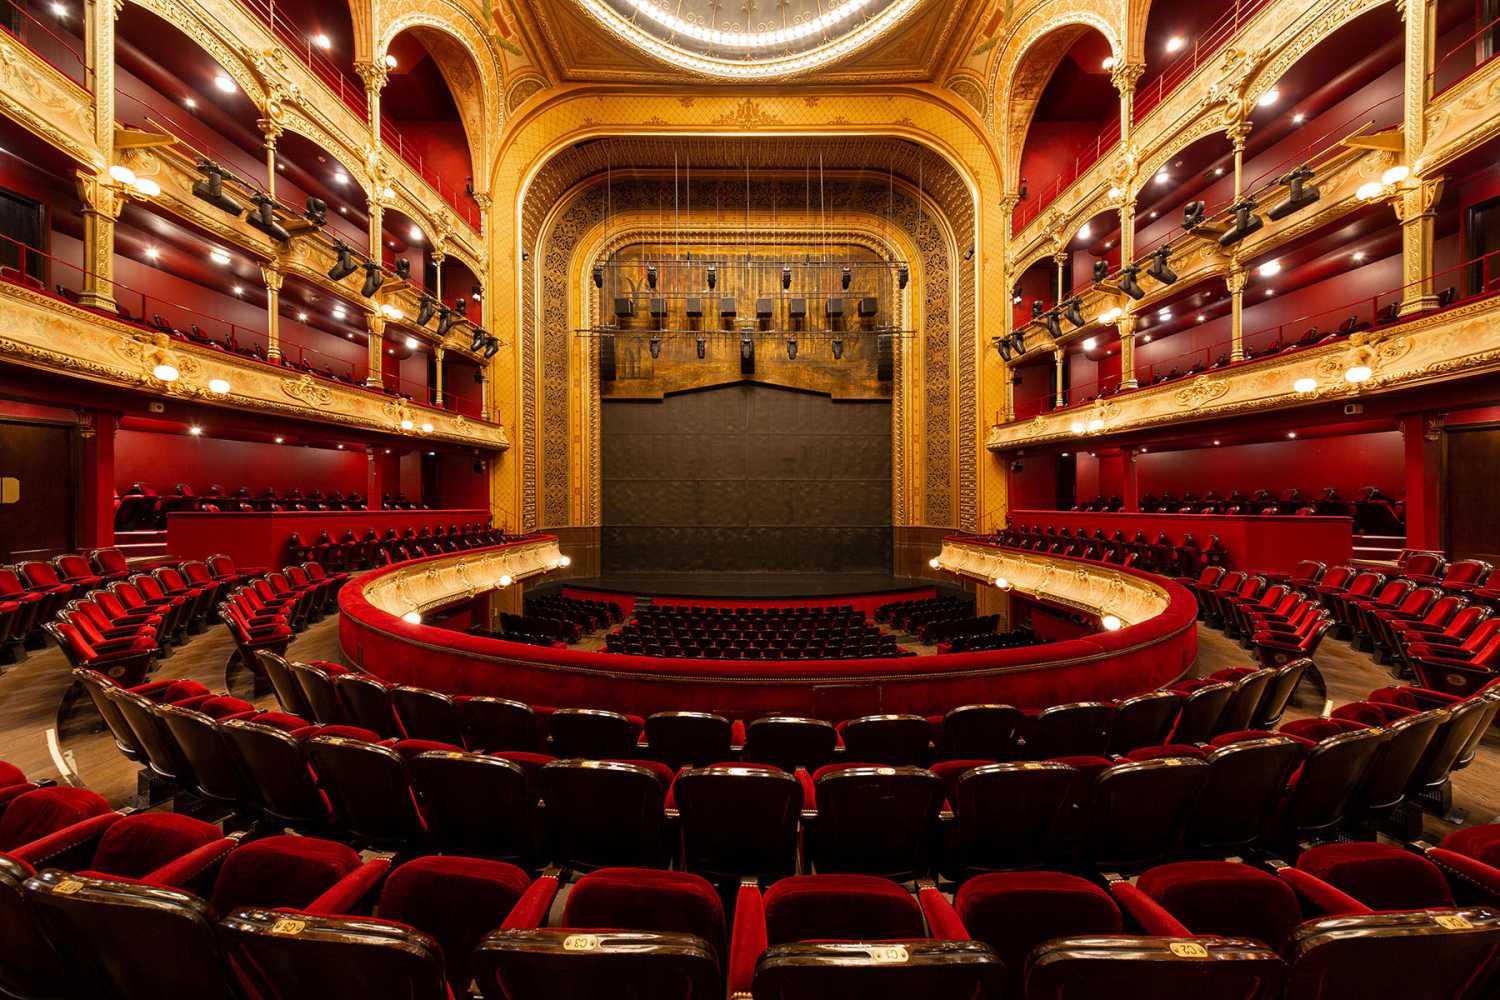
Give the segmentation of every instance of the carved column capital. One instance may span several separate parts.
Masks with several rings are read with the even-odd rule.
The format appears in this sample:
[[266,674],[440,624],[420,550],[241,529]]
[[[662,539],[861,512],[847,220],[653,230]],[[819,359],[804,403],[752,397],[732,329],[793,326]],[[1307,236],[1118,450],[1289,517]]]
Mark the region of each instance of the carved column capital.
[[269,291],[279,292],[283,285],[284,275],[279,266],[273,263],[267,263],[260,266],[260,270],[264,284]]
[[1231,296],[1238,296],[1242,294],[1247,281],[1247,273],[1241,263],[1236,259],[1231,261],[1225,276],[1227,289]]
[[354,64],[355,71],[365,85],[367,92],[381,92],[389,81],[389,68],[382,59],[373,61],[359,61]]
[[1145,63],[1133,62],[1118,63],[1111,69],[1110,74],[1111,81],[1117,91],[1124,95],[1132,94],[1138,81],[1145,71]]

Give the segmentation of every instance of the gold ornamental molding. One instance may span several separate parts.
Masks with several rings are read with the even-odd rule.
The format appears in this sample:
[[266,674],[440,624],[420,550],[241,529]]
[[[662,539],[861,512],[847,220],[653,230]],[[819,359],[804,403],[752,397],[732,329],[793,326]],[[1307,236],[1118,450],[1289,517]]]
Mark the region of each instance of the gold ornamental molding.
[[1455,160],[1500,135],[1500,114],[1495,113],[1500,104],[1500,60],[1491,60],[1434,99],[1426,111],[1426,143],[1419,164],[1412,164],[1414,172],[1430,175]]
[[[125,389],[235,409],[272,413],[295,419],[493,450],[510,447],[504,426],[475,420],[448,411],[405,403],[393,410],[390,397],[184,342],[104,316],[14,284],[0,282],[0,306],[7,320],[0,334],[0,359],[14,364]],[[219,379],[228,383],[231,391],[219,394],[209,386]]]
[[544,536],[532,542],[455,554],[377,573],[369,583],[355,582],[351,586],[359,587],[364,598],[378,610],[400,617],[413,612],[420,613],[470,599],[498,587],[501,576],[510,576],[513,585],[527,578],[547,573],[560,567],[562,557],[556,537]]
[[[1354,334],[1343,340],[1122,394],[1090,406],[1075,406],[991,428],[987,448],[998,453],[1029,446],[1095,440],[1104,436],[1162,425],[1292,408],[1330,400],[1354,400],[1376,394],[1413,388],[1448,380],[1500,371],[1500,298],[1489,298],[1378,330]],[[1363,382],[1349,382],[1344,374],[1357,368],[1369,368],[1369,377]],[[1294,383],[1310,378],[1317,387],[1309,392],[1296,392]],[[1079,434],[1072,429],[1079,424],[1095,429]]]
[[90,95],[85,89],[54,68],[8,33],[0,30],[0,115],[13,121],[83,164],[99,167],[103,158],[94,141],[95,117]]
[[1149,620],[1166,611],[1171,601],[1167,590],[1142,576],[1128,573],[1109,566],[1021,550],[1016,550],[946,539],[938,557],[939,569],[966,577],[992,587],[998,579],[1005,590],[1039,598],[1095,616],[1115,615],[1125,627]]

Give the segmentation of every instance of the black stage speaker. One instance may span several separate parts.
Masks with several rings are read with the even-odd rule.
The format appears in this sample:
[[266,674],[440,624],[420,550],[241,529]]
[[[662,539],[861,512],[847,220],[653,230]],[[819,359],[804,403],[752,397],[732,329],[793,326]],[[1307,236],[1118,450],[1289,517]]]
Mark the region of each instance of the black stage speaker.
[[879,381],[884,382],[893,381],[894,373],[894,338],[890,335],[879,335],[877,339],[877,376]]
[[601,382],[611,382],[616,380],[616,345],[614,336],[604,336],[599,339],[599,373]]

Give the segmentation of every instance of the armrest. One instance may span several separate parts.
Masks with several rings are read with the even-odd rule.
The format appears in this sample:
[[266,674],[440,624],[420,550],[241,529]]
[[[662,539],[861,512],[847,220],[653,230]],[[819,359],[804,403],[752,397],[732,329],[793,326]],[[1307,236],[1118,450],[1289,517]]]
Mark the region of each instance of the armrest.
[[970,936],[953,906],[932,884],[925,884],[920,887],[918,899],[929,929],[929,936],[938,940],[957,941],[970,940]]
[[743,880],[738,891],[727,972],[727,991],[729,1000],[743,1000],[751,997],[756,964],[768,945],[763,900],[758,885],[752,880]]
[[227,837],[204,845],[161,867],[146,876],[144,880],[158,885],[187,890],[205,897],[221,863],[240,843],[240,837]]
[[533,882],[511,910],[502,925],[501,929],[535,929],[543,926],[559,886],[558,877],[552,873],[541,876]]
[[86,819],[8,852],[11,857],[25,862],[38,870],[65,854],[95,844],[112,825],[123,817],[123,813],[111,812]]
[[1427,859],[1439,867],[1456,887],[1466,887],[1482,901],[1492,905],[1500,904],[1500,870],[1468,856],[1438,847],[1429,847],[1422,852]]
[[1193,933],[1164,908],[1129,882],[1121,880],[1110,882],[1108,887],[1123,910],[1140,925],[1147,935],[1174,937],[1192,937]]
[[1452,656],[1434,655],[1437,651],[1427,647],[1408,647],[1408,655],[1414,660],[1420,663],[1427,664],[1449,665],[1462,668],[1474,668],[1475,666],[1469,655],[1459,656]]
[[354,915],[361,909],[369,909],[362,905],[366,899],[373,896],[392,866],[392,861],[385,859],[378,859],[366,862],[345,876],[306,906],[303,911],[311,914],[325,916]]
[[1348,895],[1308,873],[1288,866],[1278,866],[1275,873],[1296,891],[1299,898],[1329,915],[1364,914],[1373,912],[1370,908]]

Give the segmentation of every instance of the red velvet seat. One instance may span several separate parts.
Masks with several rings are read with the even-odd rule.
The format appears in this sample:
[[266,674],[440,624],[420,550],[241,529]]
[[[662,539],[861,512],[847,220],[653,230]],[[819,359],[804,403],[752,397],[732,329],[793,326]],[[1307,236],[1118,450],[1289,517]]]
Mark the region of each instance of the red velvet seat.
[[1450,774],[1468,752],[1472,754],[1474,745],[1481,739],[1500,706],[1500,689],[1492,688],[1478,695],[1458,701],[1446,709],[1447,716],[1439,725],[1411,774],[1407,789],[1408,795],[1433,801],[1437,811],[1446,812],[1451,802]]
[[477,753],[445,751],[428,751],[409,758],[405,763],[427,824],[427,839],[440,853],[503,859],[531,863],[538,851],[536,804],[525,770],[515,762]]
[[[343,725],[351,722],[335,688],[332,673],[323,665],[292,660],[287,662],[288,669],[302,690],[306,704],[311,710],[312,718],[318,723],[324,725]],[[338,668],[339,673],[343,673],[343,668]]]
[[745,728],[745,746],[740,757],[747,762],[773,765],[789,772],[801,767],[810,772],[834,760],[838,737],[835,726],[822,720],[787,716],[772,716],[754,719]]
[[88,557],[91,568],[106,584],[125,579],[130,575],[131,571],[128,561],[122,552],[116,547],[92,549]]
[[488,752],[508,751],[539,752],[543,747],[536,714],[531,707],[521,702],[496,697],[475,695],[465,698],[458,703],[465,744],[471,748]]
[[255,653],[253,661],[268,681],[282,711],[306,719],[314,718],[313,710],[300,684],[292,672],[288,661],[272,650],[260,650]]
[[217,586],[199,585],[191,583],[178,569],[171,567],[161,567],[152,574],[167,596],[180,597],[187,601],[185,619],[187,630],[196,633],[202,632],[213,606],[212,601],[218,590]]
[[142,636],[108,650],[100,649],[89,643],[77,626],[68,621],[46,622],[43,627],[56,643],[73,668],[95,671],[122,685],[131,686],[141,683],[155,666],[159,650],[156,642],[152,637]]
[[1266,693],[1276,676],[1276,671],[1264,668],[1238,673],[1230,682],[1235,686],[1214,727],[1215,734],[1249,728],[1256,719],[1258,711]]
[[642,756],[638,748],[638,741],[642,728],[642,721],[620,713],[595,709],[558,709],[549,716],[547,723],[551,738],[551,751],[556,757],[596,760]]
[[47,787],[28,791],[11,800],[0,817],[0,851],[11,852],[25,845],[88,819],[109,813],[108,803],[96,793],[81,788],[61,787]]
[[1188,827],[1188,838],[1195,846],[1214,851],[1230,852],[1254,845],[1270,832],[1288,780],[1304,755],[1304,748],[1297,740],[1272,734],[1263,738],[1240,740],[1216,747],[1204,758],[1209,770],[1208,780],[1193,808]]
[[400,685],[390,688],[391,702],[404,735],[411,738],[433,740],[463,746],[463,729],[456,700],[446,694],[419,687]]
[[1110,721],[1108,753],[1122,755],[1139,748],[1158,745],[1165,741],[1178,714],[1181,696],[1172,691],[1154,691],[1118,701]]
[[778,877],[795,873],[799,818],[804,805],[804,789],[799,779],[773,766],[727,764],[686,770],[678,775],[672,787],[672,802],[679,814],[685,868],[715,880],[727,877]]
[[1188,861],[1157,866],[1143,873],[1133,887],[1123,882],[1111,883],[1111,890],[1126,911],[1142,922],[1148,933],[1171,933],[1152,920],[1151,907],[1140,907],[1141,896],[1164,911],[1189,934],[1249,938],[1279,951],[1303,917],[1296,893],[1279,878],[1249,864],[1220,861]]
[[176,739],[158,712],[159,705],[147,698],[122,688],[114,688],[108,695],[134,735],[150,773],[159,780],[178,785],[189,785],[193,778],[191,764],[178,744]]
[[332,802],[341,826],[358,841],[377,848],[398,849],[423,842],[426,826],[415,800],[404,758],[395,748],[361,740],[329,735],[314,735],[304,741],[303,746],[319,784]]
[[687,767],[703,767],[729,759],[732,739],[732,725],[727,718],[709,713],[689,712],[657,712],[645,718],[644,731],[651,758],[676,769]]
[[1237,998],[1241,1000],[1275,1000],[1280,997],[1285,966],[1275,951],[1248,939],[1195,935],[1191,937],[1147,936],[1061,938],[1039,944],[1025,964],[1026,996],[1032,1000],[1064,1000],[1107,996],[1117,1000],[1155,1000],[1166,997]]
[[300,742],[291,733],[264,722],[231,719],[221,723],[221,732],[231,747],[232,753],[256,791],[256,804],[267,814],[294,828],[323,829],[331,823],[333,816],[329,801],[318,787],[307,765]]
[[975,704],[953,708],[941,720],[940,759],[980,759],[996,761],[1010,759],[1016,753],[1023,716],[1020,710],[1009,705],[987,704]]
[[1077,702],[1053,706],[1043,710],[1029,720],[1025,730],[1025,743],[1021,751],[1027,759],[1042,760],[1072,755],[1100,755],[1108,748],[1109,728],[1115,706],[1102,702]]
[[664,801],[673,775],[668,767],[655,762],[637,761],[557,760],[542,767],[541,790],[546,806],[546,817],[554,862],[584,869],[622,865],[657,865],[665,859],[666,851],[662,833]]
[[1080,840],[1080,855],[1095,867],[1112,870],[1136,869],[1172,855],[1182,841],[1190,814],[1212,771],[1207,763],[1184,758],[1165,758],[1156,760],[1123,763],[1107,769],[1095,779],[1086,822]]
[[847,720],[836,727],[844,744],[847,759],[893,766],[924,766],[929,762],[932,727],[925,717],[914,715],[873,715]]
[[372,675],[353,671],[347,671],[330,676],[330,680],[336,700],[350,723],[375,732],[383,738],[390,739],[399,737],[402,733],[394,711],[391,695],[392,684]]
[[1285,836],[1303,838],[1325,835],[1336,831],[1344,822],[1349,804],[1358,790],[1385,737],[1383,732],[1370,728],[1335,734],[1322,740],[1309,750],[1291,785],[1284,812]]
[[853,872],[907,878],[924,874],[930,869],[929,846],[945,794],[941,779],[931,771],[916,767],[862,766],[852,765],[826,765],[813,775],[817,813],[815,818],[804,817],[805,841],[817,872]]
[[1014,995],[1021,995],[1027,957],[1038,944],[1061,937],[1119,935],[1124,929],[1119,908],[1106,890],[1078,876],[1051,871],[982,874],[963,882],[954,898],[954,907],[971,937],[990,946],[1005,965]]
[[539,928],[556,887],[555,877],[539,879],[499,930],[483,940],[474,958],[481,990],[487,1000],[537,1000],[562,996],[670,996],[684,1000],[716,1000],[723,995],[723,972],[726,962],[724,918],[721,902],[709,882],[689,873],[609,867],[585,876],[572,888],[558,928]]
[[1234,684],[1203,678],[1191,681],[1180,682],[1174,688],[1184,699],[1170,738],[1171,742],[1188,744],[1205,742],[1219,731],[1218,723],[1234,692]]
[[1448,908],[1455,905],[1453,893],[1443,873],[1430,861],[1401,847],[1382,843],[1348,842],[1321,845],[1303,852],[1298,856],[1295,867],[1353,897],[1372,909]]
[[76,593],[82,593],[104,585],[107,581],[94,570],[86,556],[78,554],[64,554],[53,558],[52,563],[55,575],[59,582],[71,586]]

